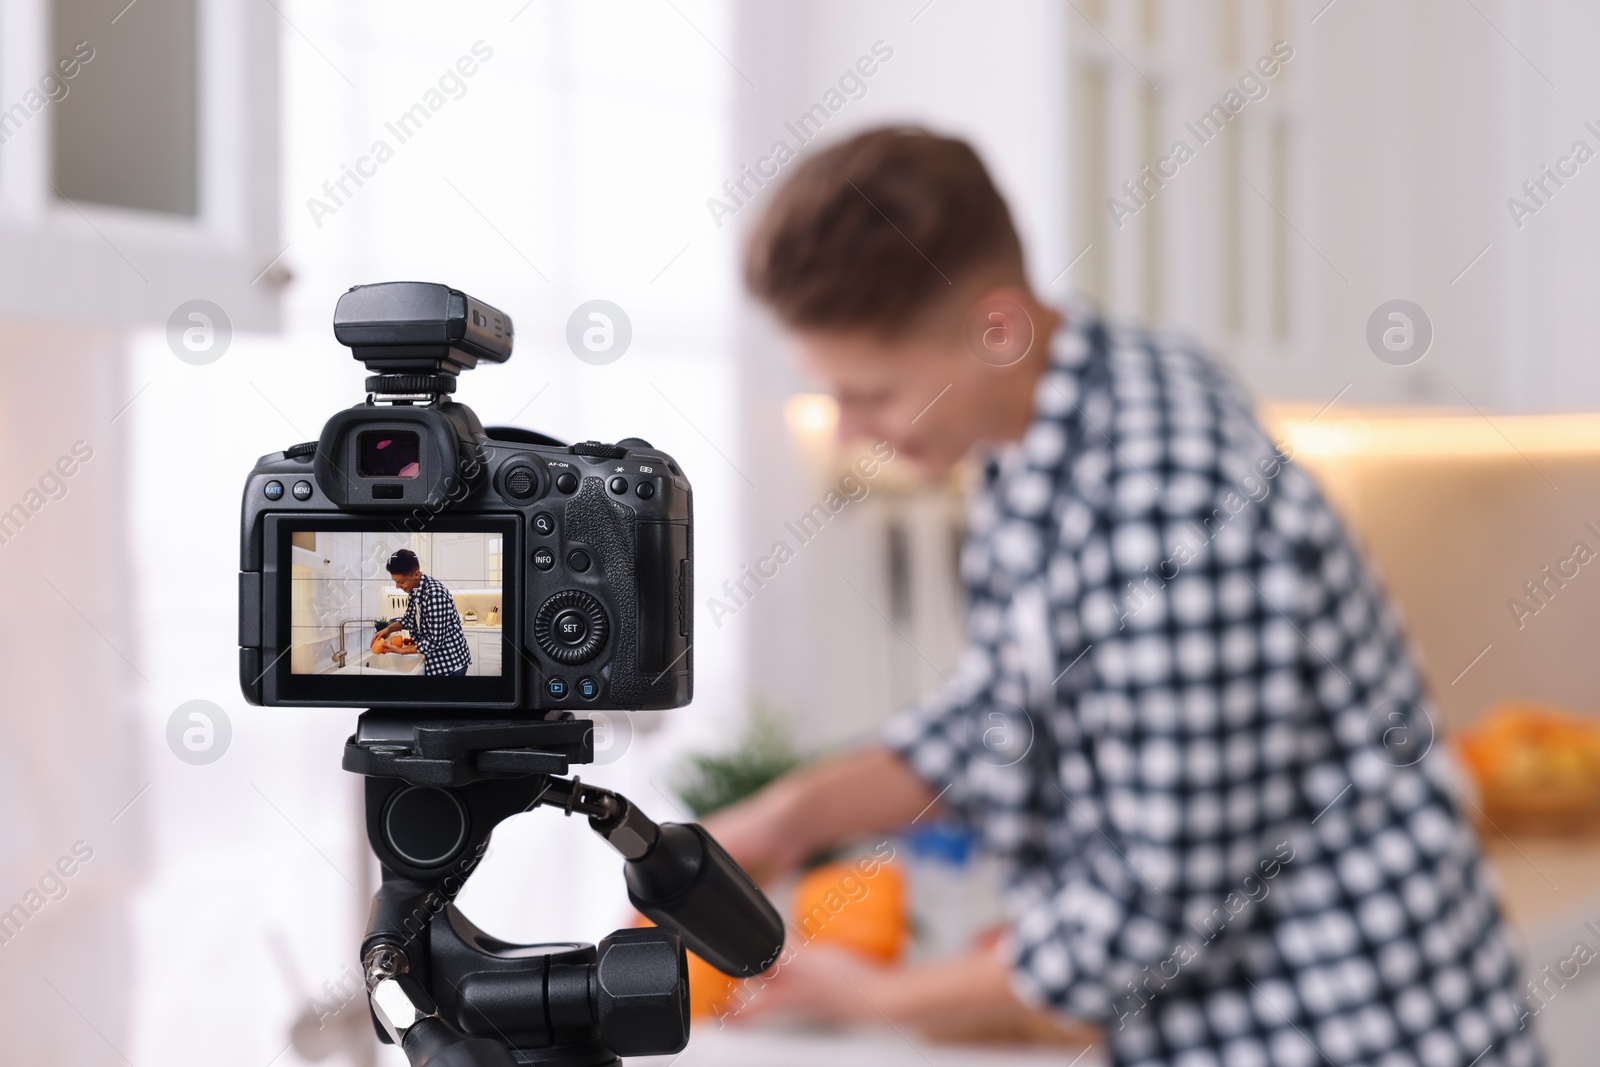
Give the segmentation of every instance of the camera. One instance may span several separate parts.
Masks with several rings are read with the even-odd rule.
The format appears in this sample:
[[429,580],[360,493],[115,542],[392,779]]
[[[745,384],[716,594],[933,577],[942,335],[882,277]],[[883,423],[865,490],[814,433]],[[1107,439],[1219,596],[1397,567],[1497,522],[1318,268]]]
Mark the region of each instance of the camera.
[[334,334],[370,370],[365,401],[328,419],[318,439],[261,457],[248,477],[243,493],[239,598],[240,679],[246,699],[259,705],[409,708],[534,716],[592,708],[651,710],[681,707],[692,699],[692,489],[675,459],[638,438],[567,445],[531,430],[482,426],[472,409],[451,399],[461,371],[510,358],[514,336],[510,316],[442,283],[392,282],[353,287],[337,301]]
[[[623,795],[564,775],[594,758],[594,726],[583,710],[675,709],[692,699],[692,491],[674,458],[638,438],[567,445],[531,430],[483,426],[470,408],[451,399],[461,371],[510,358],[514,327],[504,312],[435,282],[390,282],[351,288],[337,301],[334,334],[370,370],[365,401],[328,419],[319,438],[260,458],[246,481],[242,507],[239,630],[241,687],[252,704],[363,707],[342,764],[364,778],[367,838],[382,872],[360,952],[369,1005],[379,1037],[400,1047],[413,1067],[620,1067],[619,1055],[671,1054],[689,1037],[688,951],[733,978],[760,975],[776,961],[785,941],[782,918],[738,864],[697,824],[655,823]],[[512,944],[478,929],[453,902],[503,819],[543,806],[581,817],[623,858],[629,900],[654,928],[615,930],[599,943]]]

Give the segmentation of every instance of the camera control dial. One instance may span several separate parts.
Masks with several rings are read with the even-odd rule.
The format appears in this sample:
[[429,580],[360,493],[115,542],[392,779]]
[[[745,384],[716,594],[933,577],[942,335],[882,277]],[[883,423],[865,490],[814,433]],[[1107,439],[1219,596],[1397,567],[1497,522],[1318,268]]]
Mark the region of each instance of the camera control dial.
[[592,658],[604,644],[608,633],[608,622],[603,608],[593,596],[580,590],[564,590],[554,594],[543,603],[535,615],[533,636],[540,649],[557,662],[568,664],[582,663]]

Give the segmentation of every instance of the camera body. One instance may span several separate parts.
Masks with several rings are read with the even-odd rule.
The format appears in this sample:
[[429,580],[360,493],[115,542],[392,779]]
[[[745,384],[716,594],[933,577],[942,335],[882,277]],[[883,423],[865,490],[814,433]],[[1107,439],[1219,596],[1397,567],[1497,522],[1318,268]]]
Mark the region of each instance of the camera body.
[[371,371],[368,400],[329,418],[318,440],[261,457],[245,482],[242,510],[239,637],[241,686],[249,702],[263,705],[409,708],[494,718],[544,717],[553,711],[670,709],[687,704],[692,696],[692,490],[673,457],[638,439],[570,445],[527,430],[483,427],[471,409],[448,398],[458,374],[481,360],[504,361],[511,349],[510,317],[455,290],[431,283],[399,282],[357,287],[340,298],[335,333]]

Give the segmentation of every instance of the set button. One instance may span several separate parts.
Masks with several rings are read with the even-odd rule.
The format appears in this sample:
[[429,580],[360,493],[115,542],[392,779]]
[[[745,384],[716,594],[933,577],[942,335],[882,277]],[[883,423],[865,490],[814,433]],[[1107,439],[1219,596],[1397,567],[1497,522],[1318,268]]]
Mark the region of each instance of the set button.
[[586,614],[575,609],[566,609],[557,614],[551,624],[551,631],[561,644],[572,647],[581,645],[588,637],[590,626]]

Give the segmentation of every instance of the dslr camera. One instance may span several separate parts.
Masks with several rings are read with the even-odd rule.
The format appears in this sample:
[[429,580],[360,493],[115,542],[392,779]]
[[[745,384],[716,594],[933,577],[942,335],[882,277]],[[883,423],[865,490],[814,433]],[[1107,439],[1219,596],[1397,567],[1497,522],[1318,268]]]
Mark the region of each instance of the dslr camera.
[[[731,977],[759,976],[777,960],[784,943],[782,919],[755,885],[700,825],[653,822],[622,795],[563,775],[594,757],[592,710],[651,710],[683,707],[692,697],[692,491],[676,460],[639,438],[567,445],[534,431],[482,425],[470,408],[451,399],[462,371],[511,356],[514,327],[505,313],[444,284],[393,282],[353,287],[336,304],[334,334],[368,370],[365,401],[328,419],[319,438],[261,457],[245,481],[239,583],[240,681],[247,700],[258,705],[365,708],[345,746],[343,767],[365,778],[366,832],[382,871],[360,956],[378,1037],[401,1047],[413,1067],[610,1067],[623,1055],[672,1054],[689,1038],[687,950]],[[580,816],[622,856],[629,900],[654,925],[614,931],[598,943],[511,944],[476,927],[453,903],[501,820],[542,805]]]
[[[439,283],[396,282],[354,287],[337,302],[334,333],[369,370],[367,400],[328,419],[319,439],[261,457],[247,480],[243,500],[240,588],[240,676],[246,699],[257,705],[421,708],[535,715],[559,709],[672,709],[692,699],[692,488],[674,458],[639,439],[566,445],[539,433],[507,427],[484,428],[470,408],[451,399],[460,371],[509,359],[514,336],[508,315]],[[414,619],[422,633],[389,633],[379,651],[373,636],[404,616],[407,597],[390,566],[415,560],[434,607],[454,605],[462,620],[458,631],[447,619]]]

